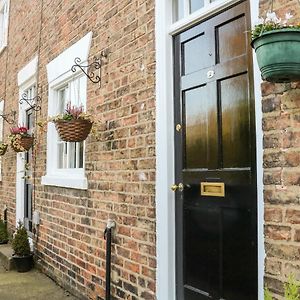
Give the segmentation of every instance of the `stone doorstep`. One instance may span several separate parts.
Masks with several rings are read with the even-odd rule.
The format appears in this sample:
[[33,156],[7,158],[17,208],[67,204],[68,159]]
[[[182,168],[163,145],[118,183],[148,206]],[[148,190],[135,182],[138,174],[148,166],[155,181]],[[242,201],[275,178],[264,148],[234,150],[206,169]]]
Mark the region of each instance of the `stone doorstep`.
[[14,270],[15,270],[15,266],[14,261],[12,257],[13,252],[11,247],[10,244],[3,244],[5,245],[0,245],[0,263],[7,271]]

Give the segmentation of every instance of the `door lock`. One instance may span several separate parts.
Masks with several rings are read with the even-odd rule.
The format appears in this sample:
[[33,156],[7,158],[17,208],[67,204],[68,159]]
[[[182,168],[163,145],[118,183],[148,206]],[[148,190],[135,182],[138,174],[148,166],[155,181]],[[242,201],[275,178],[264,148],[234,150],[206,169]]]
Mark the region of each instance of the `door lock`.
[[184,190],[184,186],[183,183],[179,183],[178,185],[175,184],[171,186],[171,190],[174,192],[178,191],[177,190],[181,192]]

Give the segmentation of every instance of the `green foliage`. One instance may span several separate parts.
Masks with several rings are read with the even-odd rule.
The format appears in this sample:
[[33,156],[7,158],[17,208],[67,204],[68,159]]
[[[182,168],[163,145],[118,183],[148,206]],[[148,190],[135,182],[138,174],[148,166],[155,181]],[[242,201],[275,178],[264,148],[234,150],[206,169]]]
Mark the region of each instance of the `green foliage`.
[[285,299],[288,300],[300,300],[299,292],[300,286],[300,282],[299,282],[295,279],[294,275],[290,275],[288,279],[288,282],[284,284],[285,293]]
[[252,40],[260,36],[264,33],[276,30],[289,29],[300,29],[300,25],[290,26],[282,26],[278,24],[274,23],[266,23],[262,24],[256,25],[252,31]]
[[30,253],[30,247],[28,239],[27,231],[26,229],[21,222],[19,222],[16,233],[14,235],[12,242],[12,247],[15,255],[20,256],[28,256]]
[[64,113],[54,116],[49,119],[50,122],[65,121],[80,120],[84,120],[94,123],[94,121],[92,115],[88,114],[85,111],[84,113],[84,109],[83,105],[78,106],[74,105],[71,105],[71,102],[68,102]]
[[1,220],[0,221],[0,243],[3,243],[8,241],[8,234],[5,223]]
[[265,288],[264,291],[264,300],[273,300],[273,299],[269,290],[267,289],[269,288]]
[[267,32],[274,31],[274,30],[293,29],[300,29],[300,24],[294,24],[290,23],[290,21],[293,17],[289,12],[285,14],[285,19],[278,18],[275,12],[273,12],[269,11],[268,13],[267,11],[266,17],[260,19],[260,23],[256,25],[255,26],[251,33],[252,35],[252,39],[258,38],[258,37]]
[[[295,279],[294,275],[290,275],[288,278],[288,282],[284,284],[284,299],[287,300],[300,300],[300,282],[299,282]],[[272,296],[268,288],[265,288],[264,291],[264,300],[273,300]]]

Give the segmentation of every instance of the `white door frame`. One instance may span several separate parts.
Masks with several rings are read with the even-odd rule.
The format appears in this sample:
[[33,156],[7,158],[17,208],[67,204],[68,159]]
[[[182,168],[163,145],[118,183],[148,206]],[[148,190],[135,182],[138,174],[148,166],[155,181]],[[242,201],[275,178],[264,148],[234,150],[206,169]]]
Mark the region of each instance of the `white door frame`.
[[[29,62],[26,66],[19,71],[18,76],[19,96],[18,101],[19,105],[19,110],[18,125],[24,124],[26,120],[26,111],[30,108],[28,104],[24,101],[20,105],[19,101],[22,97],[22,93],[31,87],[36,84],[36,76],[37,72],[38,60],[37,55],[33,60]],[[19,220],[23,222],[24,218],[24,195],[25,191],[24,172],[25,152],[20,152],[16,154],[17,158],[16,177],[16,226]]]
[[[157,300],[176,300],[175,261],[175,198],[174,193],[170,190],[170,186],[174,183],[174,142],[173,89],[173,61],[172,36],[183,29],[187,28],[214,13],[238,1],[236,0],[221,0],[217,1],[208,9],[198,11],[184,19],[172,24],[173,0],[155,0],[156,11],[155,15],[156,33],[156,132],[156,202],[157,258],[156,289],[157,291]],[[262,164],[263,160],[262,133],[261,91],[260,86],[261,81],[260,74],[256,61],[255,52],[253,55],[255,99],[256,121],[257,153],[257,170],[258,214],[257,218],[258,222],[258,286],[259,294],[258,299],[263,300],[263,290],[264,258],[265,254],[264,249],[263,222],[263,173]],[[258,20],[259,10],[259,0],[251,0],[251,16],[252,24]]]

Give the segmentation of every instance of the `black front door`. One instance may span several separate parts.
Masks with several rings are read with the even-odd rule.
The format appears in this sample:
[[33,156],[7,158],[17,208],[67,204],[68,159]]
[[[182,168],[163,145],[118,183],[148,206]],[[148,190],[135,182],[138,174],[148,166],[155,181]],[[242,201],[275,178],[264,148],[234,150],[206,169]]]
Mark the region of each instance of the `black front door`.
[[[32,201],[33,195],[33,186],[32,169],[31,171],[32,165],[32,147],[29,151],[25,152],[25,163],[24,167],[25,171],[24,182],[24,225],[27,230],[31,232],[32,230],[32,223],[33,205]],[[28,132],[33,135],[34,119],[34,111],[33,109],[29,109],[27,110],[26,111],[26,122],[25,126],[28,128]]]
[[250,26],[248,1],[244,1],[216,15],[196,26],[174,37],[175,77],[175,137],[176,195],[176,222],[177,300],[202,300],[214,299],[237,300],[257,300],[257,211],[254,102],[252,79],[251,52],[249,41],[249,30]]

